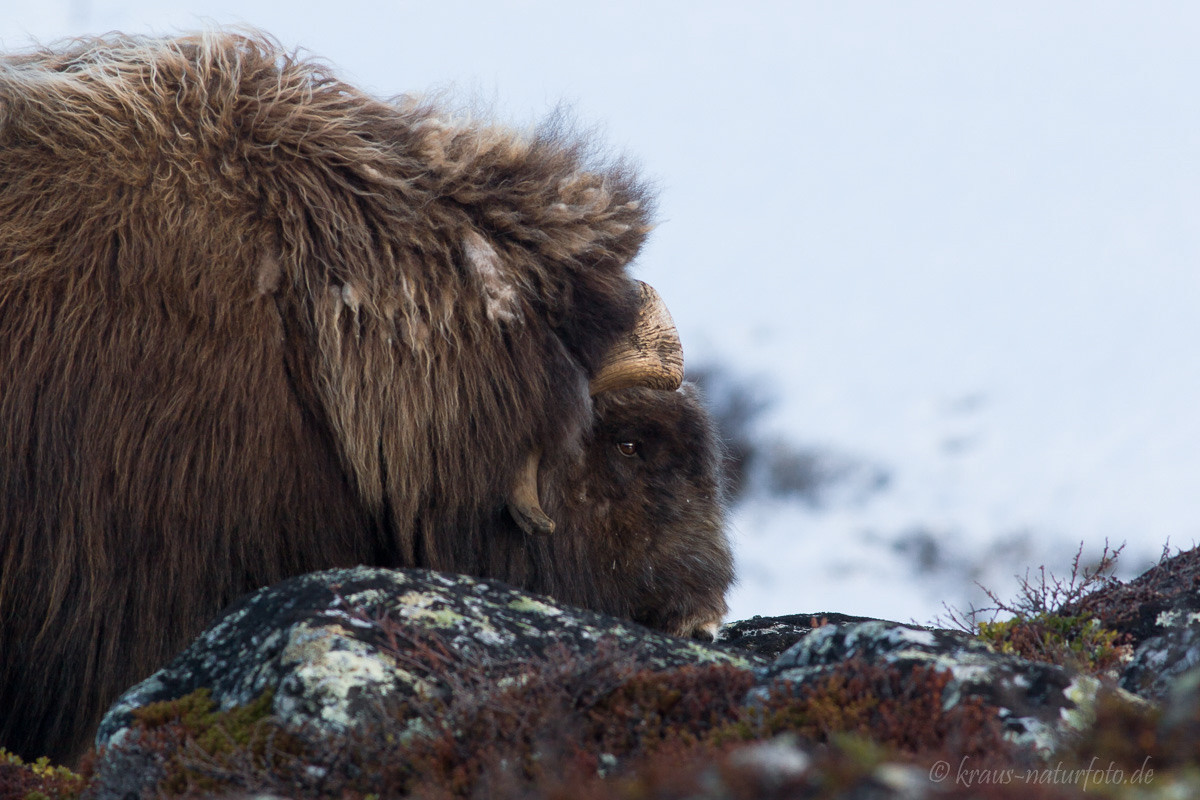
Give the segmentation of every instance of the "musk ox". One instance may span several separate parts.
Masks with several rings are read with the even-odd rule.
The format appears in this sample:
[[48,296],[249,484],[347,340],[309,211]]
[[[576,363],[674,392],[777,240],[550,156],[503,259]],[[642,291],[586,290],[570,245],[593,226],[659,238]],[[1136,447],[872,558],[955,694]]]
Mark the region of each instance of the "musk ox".
[[341,565],[421,566],[496,578],[680,635],[711,629],[723,614],[732,561],[723,533],[713,436],[692,390],[680,384],[683,357],[658,296],[625,271],[649,230],[648,194],[626,167],[597,164],[580,141],[552,130],[526,134],[457,119],[420,100],[377,101],[259,35],[221,32],[168,39],[114,36],[0,58],[0,744],[27,756],[75,757],[112,697],[168,659],[236,596],[291,575]]

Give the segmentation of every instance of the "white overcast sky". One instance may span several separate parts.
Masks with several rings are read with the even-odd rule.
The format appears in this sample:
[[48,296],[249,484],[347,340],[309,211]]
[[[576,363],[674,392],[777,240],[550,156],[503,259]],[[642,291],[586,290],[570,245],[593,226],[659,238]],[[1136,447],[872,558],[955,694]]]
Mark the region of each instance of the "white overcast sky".
[[[923,526],[964,541],[991,542],[1029,530],[1069,557],[1078,541],[1129,540],[1139,553],[1200,539],[1200,142],[1200,5],[1189,2],[612,2],[186,2],[171,0],[0,0],[0,42],[6,50],[70,35],[114,30],[166,33],[216,24],[250,24],[327,59],[347,78],[381,95],[444,88],[489,103],[503,120],[528,124],[565,102],[583,125],[598,125],[609,144],[632,155],[661,188],[661,224],[635,268],[671,306],[692,362],[720,360],[772,383],[778,401],[766,425],[779,435],[860,455],[885,465],[895,477],[890,497],[872,506],[789,522],[786,534],[761,511],[735,520],[744,578],[734,615],[822,607],[842,572],[821,554]],[[878,592],[850,610],[887,615],[889,584],[876,575],[862,585]],[[787,559],[789,539],[810,543]],[[920,617],[923,600],[902,610]]]

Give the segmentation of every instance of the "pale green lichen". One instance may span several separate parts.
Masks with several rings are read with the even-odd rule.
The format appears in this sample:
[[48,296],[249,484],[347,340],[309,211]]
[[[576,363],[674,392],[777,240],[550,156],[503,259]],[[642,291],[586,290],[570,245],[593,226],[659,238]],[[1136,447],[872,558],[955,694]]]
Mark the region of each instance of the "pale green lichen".
[[445,598],[429,592],[413,591],[404,594],[394,601],[400,614],[407,620],[426,622],[432,627],[444,629],[458,627],[469,620],[461,614],[449,608],[433,608],[435,604],[445,604]]
[[421,610],[408,616],[409,620],[426,622],[433,627],[444,629],[460,627],[463,623],[468,622],[468,618],[450,609],[431,609]]
[[727,653],[715,650],[710,647],[706,647],[694,641],[686,641],[686,647],[689,653],[694,656],[698,664],[727,664],[738,668],[750,670],[758,665],[749,659],[732,653]]
[[[360,608],[380,606],[386,604],[392,597],[388,590],[380,589],[365,589],[349,595],[345,598],[348,605],[352,608]],[[403,581],[395,581],[397,586],[404,585]]]
[[559,616],[563,613],[561,609],[555,607],[528,596],[523,596],[509,602],[506,607],[518,613],[535,613],[550,617],[555,617]]
[[1064,707],[1059,710],[1064,726],[1070,730],[1083,731],[1091,727],[1095,720],[1096,712],[1096,697],[1101,685],[1099,680],[1093,677],[1081,675],[1076,677],[1063,691],[1064,695],[1071,703],[1071,707]]
[[1200,612],[1191,611],[1184,609],[1179,609],[1175,610],[1167,610],[1162,612],[1157,616],[1155,621],[1157,626],[1161,628],[1167,628],[1186,627],[1196,622],[1200,621]]
[[420,694],[429,694],[429,686],[425,681],[399,668],[394,659],[365,643],[354,638],[348,630],[336,625],[311,626],[302,622],[292,629],[288,643],[281,654],[281,663],[296,665],[291,675],[304,688],[301,701],[287,693],[276,694],[274,711],[283,719],[298,713],[306,716],[315,710],[322,722],[333,729],[348,730],[355,724],[348,702],[353,695],[362,694],[383,698],[398,689],[397,680],[402,680]]

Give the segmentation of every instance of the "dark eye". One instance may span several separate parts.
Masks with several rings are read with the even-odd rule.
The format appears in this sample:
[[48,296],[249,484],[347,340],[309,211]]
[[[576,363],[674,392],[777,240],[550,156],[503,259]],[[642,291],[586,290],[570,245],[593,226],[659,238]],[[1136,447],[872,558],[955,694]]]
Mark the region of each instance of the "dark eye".
[[621,455],[628,457],[634,457],[638,454],[639,446],[637,442],[628,441],[630,442],[620,442],[617,444],[617,448]]

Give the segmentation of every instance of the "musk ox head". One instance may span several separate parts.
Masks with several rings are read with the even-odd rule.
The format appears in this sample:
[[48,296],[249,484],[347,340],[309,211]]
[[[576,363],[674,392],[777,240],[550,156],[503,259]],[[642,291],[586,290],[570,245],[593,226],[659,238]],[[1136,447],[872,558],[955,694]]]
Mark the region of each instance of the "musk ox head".
[[725,611],[724,591],[732,579],[732,558],[723,530],[720,448],[694,385],[685,382],[678,390],[664,391],[639,387],[610,391],[596,396],[593,421],[577,453],[542,459],[538,473],[542,512],[555,523],[553,532],[527,533],[519,515],[496,514],[496,526],[482,534],[470,547],[492,561],[469,570],[473,573],[504,576],[510,582],[552,595],[564,601],[622,616],[674,634],[711,638]]
[[[551,511],[579,533],[578,572],[549,571],[562,585],[548,584],[545,591],[579,603],[586,597],[607,597],[608,611],[674,634],[712,637],[726,610],[724,590],[732,580],[732,558],[723,531],[720,447],[694,386],[688,382],[675,392],[633,388],[597,395],[594,424],[586,442],[584,456],[562,474],[548,476],[555,488],[549,499]],[[568,575],[590,574],[592,583],[572,588]]]
[[27,756],[77,754],[111,698],[167,660],[236,596],[297,573],[348,565],[420,566],[494,577],[683,635],[713,627],[732,573],[721,518],[712,435],[691,388],[680,388],[680,350],[662,302],[625,271],[649,229],[649,196],[629,170],[587,158],[585,143],[551,130],[528,134],[457,119],[433,105],[412,100],[378,101],[262,37],[215,33],[170,39],[110,37],[0,58],[0,710],[0,744]]

